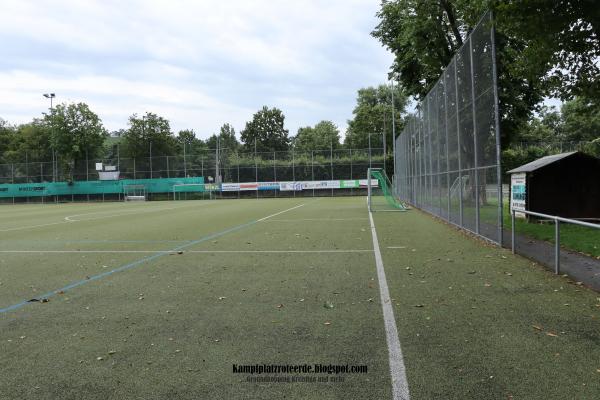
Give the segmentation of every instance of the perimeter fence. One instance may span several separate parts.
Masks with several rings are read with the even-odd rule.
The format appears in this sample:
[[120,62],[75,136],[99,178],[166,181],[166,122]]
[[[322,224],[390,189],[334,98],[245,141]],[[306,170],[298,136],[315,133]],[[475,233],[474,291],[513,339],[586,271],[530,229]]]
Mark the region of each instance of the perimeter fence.
[[[103,169],[109,168],[119,172],[119,179],[143,179],[204,177],[205,183],[285,182],[345,180],[366,179],[368,168],[380,168],[391,167],[391,160],[386,160],[382,147],[368,149],[335,149],[300,151],[248,152],[228,149],[210,150],[195,154],[182,154],[166,156],[131,158],[120,158],[117,151],[112,157],[74,161],[70,163],[61,162],[60,155],[53,161],[0,164],[0,184],[87,181],[96,181],[100,178],[96,166],[101,163]],[[328,190],[318,189],[299,191],[262,190],[249,192],[235,191],[216,193],[218,197],[235,197],[324,196],[366,194],[366,188],[355,188]],[[87,200],[91,196],[83,196],[78,200]]]
[[481,19],[447,67],[438,81],[418,106],[418,112],[409,118],[402,132],[395,141],[395,188],[400,198],[451,223],[498,243],[502,243],[502,195],[500,161],[500,144],[493,20],[492,14],[488,12]]

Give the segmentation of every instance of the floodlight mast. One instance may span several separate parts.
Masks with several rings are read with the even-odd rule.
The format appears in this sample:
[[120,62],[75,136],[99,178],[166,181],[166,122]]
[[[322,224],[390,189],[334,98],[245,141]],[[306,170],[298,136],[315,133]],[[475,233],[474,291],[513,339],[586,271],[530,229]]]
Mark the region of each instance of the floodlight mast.
[[53,100],[56,96],[55,93],[45,93],[47,94],[43,94],[43,96],[50,99],[50,108],[52,111],[53,107]]

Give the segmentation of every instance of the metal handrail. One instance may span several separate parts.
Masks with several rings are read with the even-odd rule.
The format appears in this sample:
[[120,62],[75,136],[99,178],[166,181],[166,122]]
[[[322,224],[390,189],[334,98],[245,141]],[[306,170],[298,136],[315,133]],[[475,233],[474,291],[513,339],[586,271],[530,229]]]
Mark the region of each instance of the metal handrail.
[[515,213],[518,212],[525,214],[553,220],[555,224],[555,273],[560,275],[560,222],[568,223],[598,229],[600,229],[600,224],[595,224],[577,220],[551,215],[524,210],[517,210],[511,209],[511,231],[512,235],[511,242],[512,253],[515,254]]

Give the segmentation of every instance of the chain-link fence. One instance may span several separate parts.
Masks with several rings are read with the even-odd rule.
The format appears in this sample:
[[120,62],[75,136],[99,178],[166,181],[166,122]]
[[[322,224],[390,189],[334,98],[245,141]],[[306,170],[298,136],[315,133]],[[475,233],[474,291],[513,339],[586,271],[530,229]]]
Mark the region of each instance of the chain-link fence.
[[403,131],[396,140],[395,184],[399,197],[454,224],[498,243],[502,243],[502,196],[500,162],[500,147],[494,37],[491,13],[487,13],[480,21],[443,73],[439,80],[419,105],[417,114],[409,118]]
[[[198,154],[182,154],[178,155],[134,158],[121,158],[117,152],[110,158],[79,160],[67,163],[58,156],[53,161],[0,164],[0,184],[56,182],[65,181],[91,181],[100,179],[96,167],[99,162],[105,169],[108,165],[118,171],[121,179],[174,178],[203,176],[206,183],[215,182],[233,182],[238,183],[253,182],[314,181],[366,179],[368,168],[384,168],[391,164],[385,158],[382,148],[370,149],[335,149],[302,151],[248,152],[227,149],[207,150]],[[358,188],[341,189],[293,191],[265,190],[243,193],[239,191],[217,194],[226,197],[256,196],[261,197],[292,196],[326,196],[352,194],[366,194],[366,190]]]

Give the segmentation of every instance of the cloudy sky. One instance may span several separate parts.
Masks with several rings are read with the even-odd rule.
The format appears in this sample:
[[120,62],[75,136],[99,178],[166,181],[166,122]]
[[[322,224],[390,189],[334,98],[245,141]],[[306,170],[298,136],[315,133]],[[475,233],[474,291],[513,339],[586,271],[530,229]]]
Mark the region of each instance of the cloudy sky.
[[333,120],[343,131],[355,105],[356,92],[359,88],[384,82],[393,57],[369,34],[377,22],[375,15],[379,5],[378,0],[223,0],[167,1],[1,0],[0,12],[0,117],[12,123],[24,123],[42,114],[49,105],[42,93],[55,92],[59,102],[86,102],[102,119],[109,130],[126,128],[128,116],[134,113],[154,112],[170,120],[173,130],[194,129],[198,137],[207,137],[228,121],[239,131],[254,113],[264,105],[281,108],[286,116],[286,125],[292,135],[301,126],[312,125],[324,119]]

